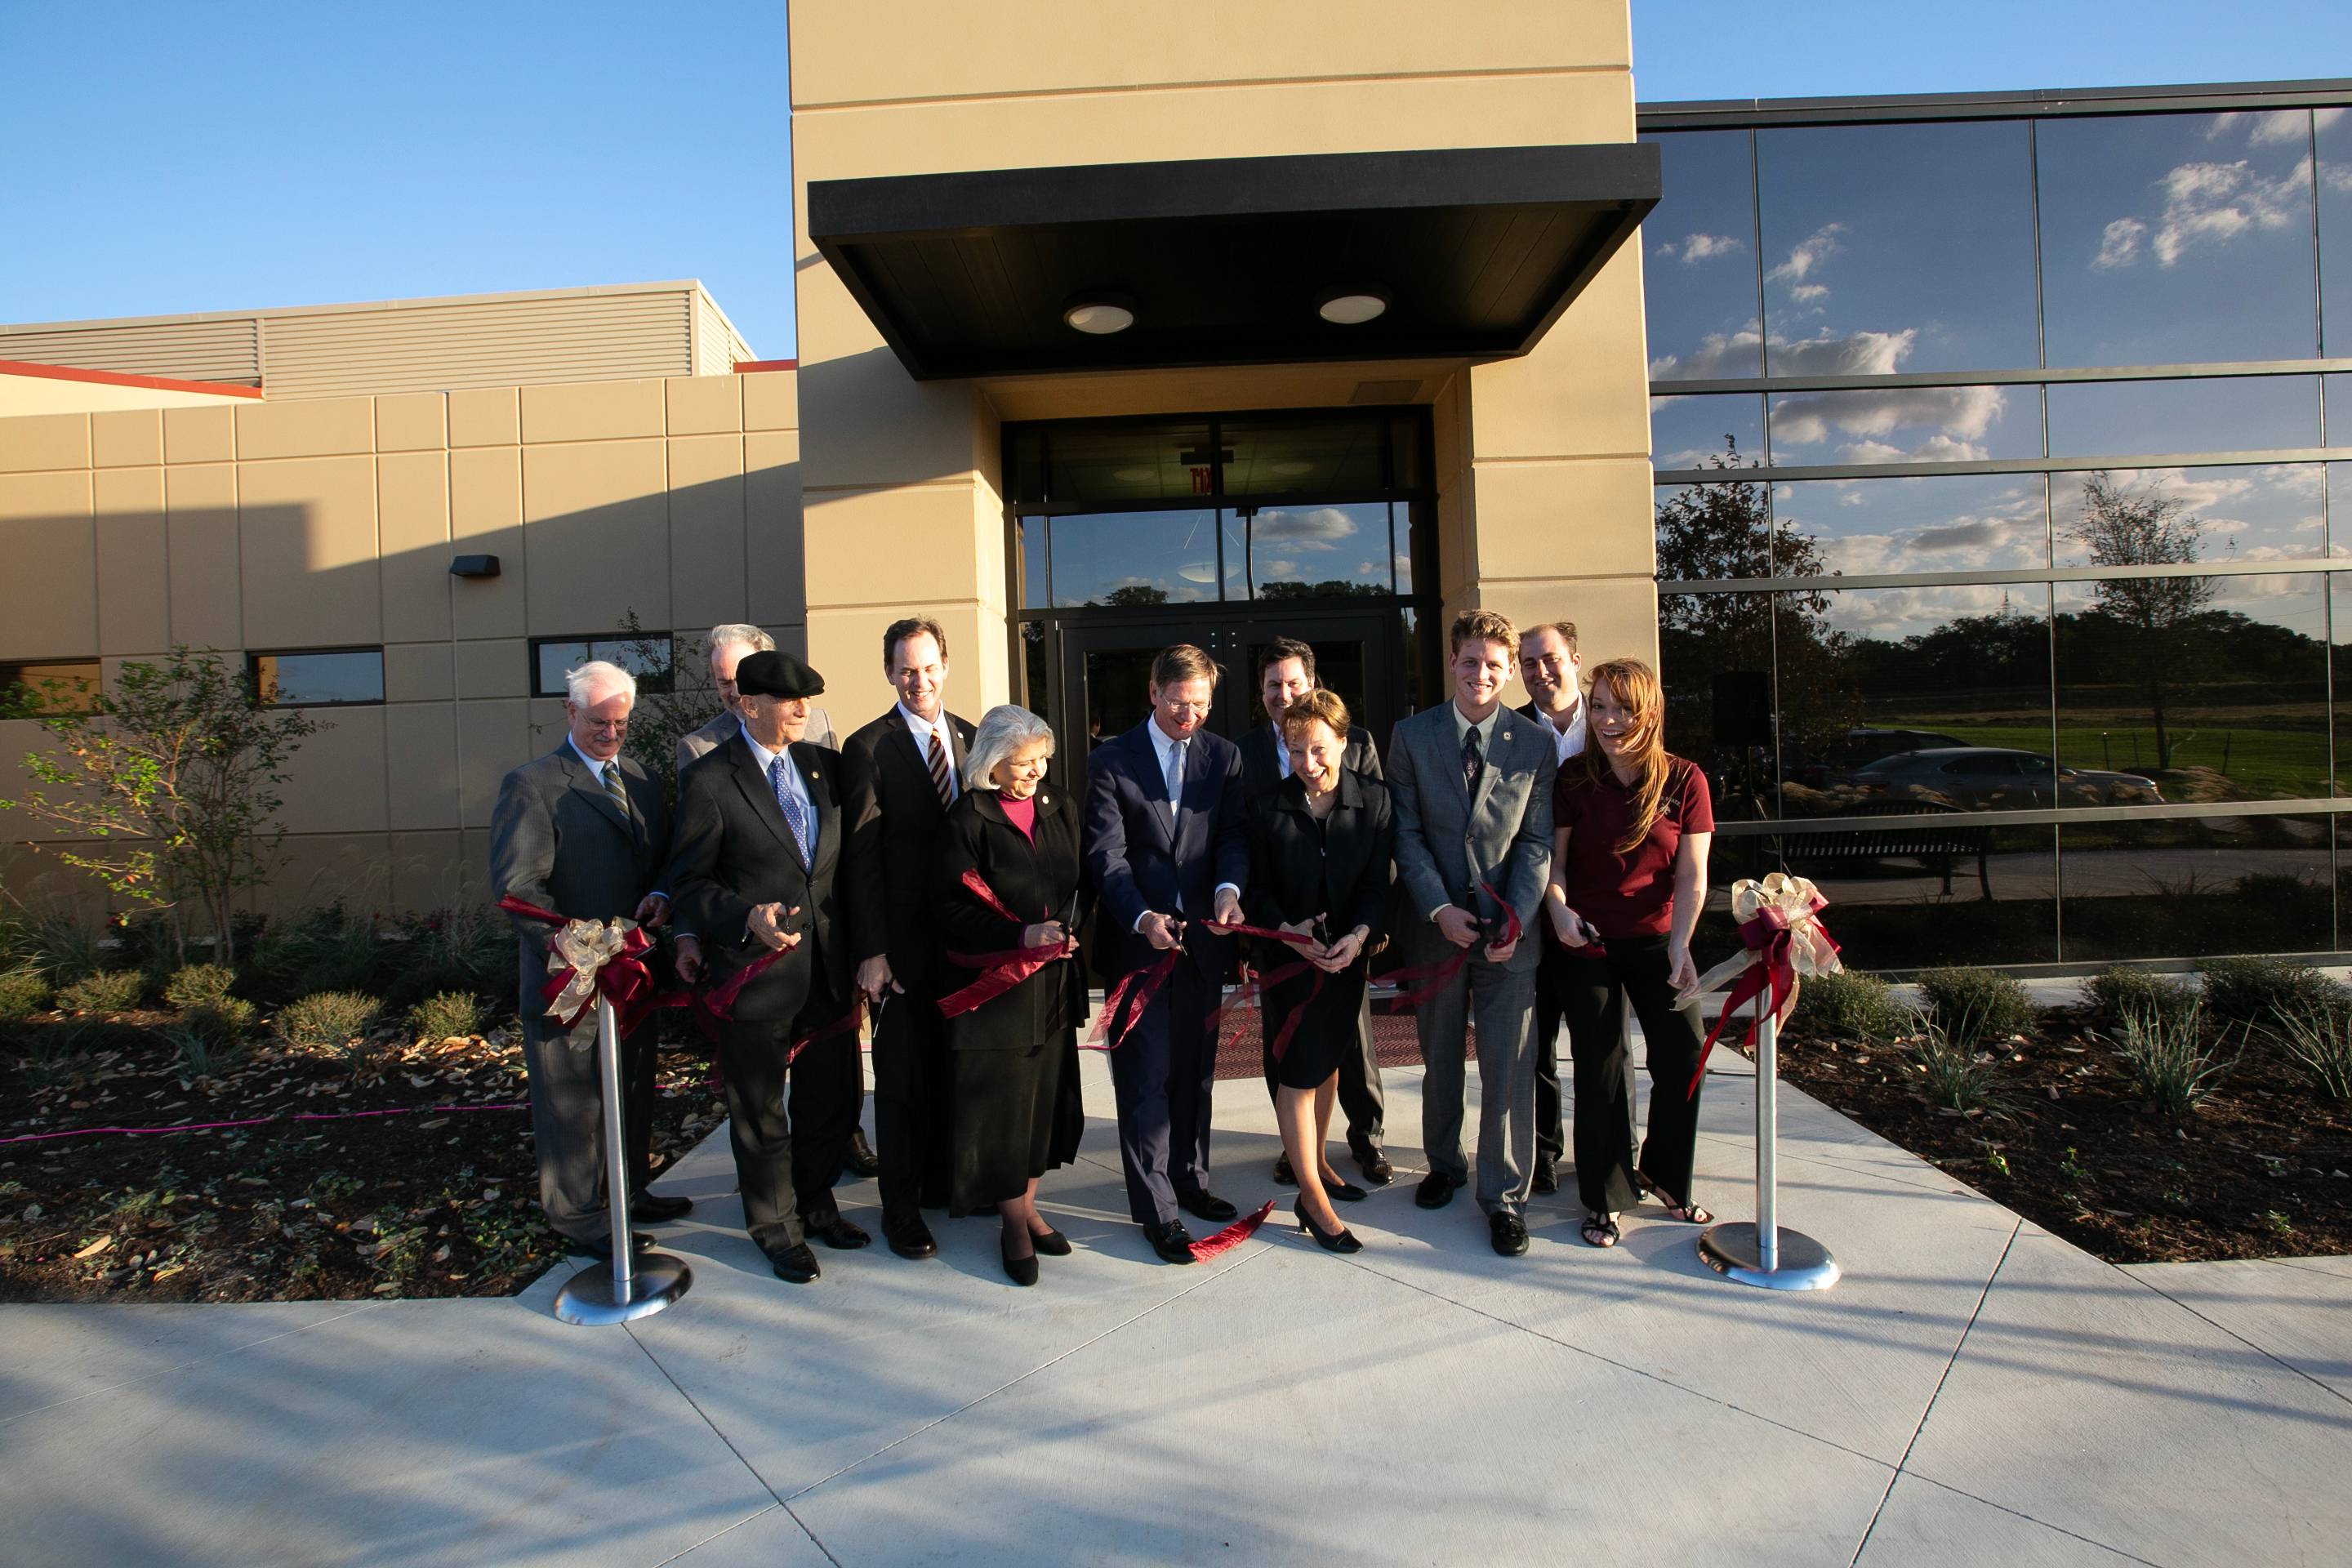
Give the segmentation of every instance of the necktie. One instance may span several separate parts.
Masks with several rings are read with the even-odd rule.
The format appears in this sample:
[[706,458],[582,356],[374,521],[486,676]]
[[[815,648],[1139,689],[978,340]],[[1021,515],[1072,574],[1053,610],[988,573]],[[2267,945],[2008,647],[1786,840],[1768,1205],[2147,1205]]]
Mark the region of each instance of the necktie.
[[1169,806],[1172,819],[1179,812],[1189,741],[1178,740],[1173,745],[1167,775]]
[[772,760],[769,771],[769,778],[779,805],[785,817],[804,869],[812,864],[806,808],[798,795],[787,789],[784,759],[780,755]]
[[624,778],[616,762],[609,761],[604,764],[601,776],[604,787],[630,826],[633,837],[636,835],[639,826],[639,820],[627,794]]
[[1290,760],[1279,724],[1276,724],[1275,733],[1275,751],[1279,776],[1287,777],[1291,772]]
[[931,778],[943,807],[951,805],[955,795],[955,788],[948,754],[938,730],[934,728],[930,732],[928,761]]
[[1463,751],[1463,772],[1465,792],[1475,796],[1484,766],[1484,763],[1478,731],[1474,727],[1466,731]]

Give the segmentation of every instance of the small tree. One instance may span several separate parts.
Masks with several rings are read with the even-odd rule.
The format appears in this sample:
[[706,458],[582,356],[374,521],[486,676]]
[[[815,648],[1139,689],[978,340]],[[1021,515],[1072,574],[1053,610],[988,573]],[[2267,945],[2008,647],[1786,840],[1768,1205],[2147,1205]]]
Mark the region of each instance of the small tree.
[[237,889],[261,884],[274,868],[285,829],[275,823],[287,763],[301,740],[321,727],[304,713],[266,706],[244,673],[225,665],[217,654],[179,647],[160,665],[133,660],[123,665],[111,691],[68,692],[52,682],[45,692],[16,694],[8,716],[37,721],[57,739],[55,752],[28,753],[25,767],[38,785],[18,799],[0,802],[97,844],[58,851],[62,861],[97,875],[113,893],[173,912],[173,936],[184,953],[189,903],[198,910],[214,940],[214,963],[235,963],[232,904]]
[[666,799],[675,804],[677,741],[711,721],[720,709],[720,700],[711,678],[707,649],[699,637],[679,637],[646,630],[634,608],[625,612],[620,627],[623,654],[619,661],[638,679],[638,695],[631,712],[625,749],[661,787]]
[[[2179,637],[2199,619],[2216,595],[2216,584],[2208,577],[2174,575],[2103,580],[2093,588],[2099,609],[2121,628],[2126,651],[2151,710],[2159,770],[2171,767],[2168,709],[2169,676],[2179,658]],[[2106,471],[2097,471],[2084,479],[2082,510],[2068,531],[2084,547],[2093,566],[2145,566],[2189,564],[2198,561],[2201,528],[2178,498],[2118,485]]]

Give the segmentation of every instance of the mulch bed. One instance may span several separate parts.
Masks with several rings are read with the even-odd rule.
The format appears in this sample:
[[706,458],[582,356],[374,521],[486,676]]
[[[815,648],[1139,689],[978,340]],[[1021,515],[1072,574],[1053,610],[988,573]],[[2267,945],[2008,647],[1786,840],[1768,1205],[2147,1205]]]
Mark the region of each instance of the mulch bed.
[[[57,1060],[39,1060],[37,1024],[26,1027],[16,1051],[0,1057],[0,1102],[14,1112],[0,1126],[0,1301],[225,1301],[511,1295],[565,1254],[540,1215],[529,1110],[500,1108],[527,1099],[515,1025],[484,1037],[381,1045],[360,1069],[345,1056],[258,1044],[213,1079],[190,1079],[180,1056],[147,1026],[169,1019],[131,1015],[108,1026],[102,1041]],[[654,1122],[655,1166],[665,1167],[724,1118],[723,1100],[701,1050],[684,1044],[663,1051]],[[249,1121],[274,1118],[264,1125],[142,1136],[106,1134],[5,1142],[78,1129]],[[294,1121],[291,1117],[394,1111],[338,1120]]]
[[2352,1107],[2322,1098],[2304,1072],[2256,1033],[2209,1097],[2179,1125],[2150,1108],[2084,1009],[2053,1009],[2000,1051],[1994,1103],[1965,1114],[1931,1105],[1921,1090],[1921,1071],[1897,1047],[1822,1038],[1794,1022],[1779,1059],[1784,1079],[2048,1230],[2115,1264],[2352,1254]]

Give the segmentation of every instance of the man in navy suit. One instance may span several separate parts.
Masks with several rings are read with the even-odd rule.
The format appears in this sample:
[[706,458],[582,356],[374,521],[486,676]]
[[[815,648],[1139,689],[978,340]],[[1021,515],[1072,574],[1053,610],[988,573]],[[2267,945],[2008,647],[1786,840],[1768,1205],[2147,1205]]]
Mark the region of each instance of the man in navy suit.
[[1117,1044],[1110,1056],[1129,1210],[1163,1261],[1189,1264],[1192,1241],[1177,1211],[1219,1224],[1235,1217],[1236,1208],[1207,1188],[1211,1106],[1216,1042],[1211,1026],[1233,943],[1187,921],[1238,922],[1247,866],[1241,756],[1234,745],[1203,730],[1219,672],[1199,647],[1180,643],[1160,651],[1151,668],[1151,717],[1088,756],[1083,850],[1087,879],[1099,899],[1094,962],[1108,990],[1181,947],[1171,977],[1140,1010],[1125,1005],[1109,1020]]

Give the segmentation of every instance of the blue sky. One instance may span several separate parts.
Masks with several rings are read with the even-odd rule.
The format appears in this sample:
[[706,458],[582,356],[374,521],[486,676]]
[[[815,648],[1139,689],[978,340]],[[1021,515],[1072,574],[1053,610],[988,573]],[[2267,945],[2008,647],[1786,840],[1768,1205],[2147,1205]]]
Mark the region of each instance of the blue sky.
[[[9,93],[0,103],[0,174],[12,243],[0,247],[0,321],[40,321],[701,277],[763,357],[793,353],[786,26],[782,0],[705,0],[688,7],[533,0],[369,6],[243,0],[226,6],[130,0],[80,5],[0,0],[0,58],[8,62]],[[1636,89],[1643,101],[2281,79],[2352,68],[2352,6],[2339,1],[1972,0],[1965,7],[1825,0],[1634,0]]]

